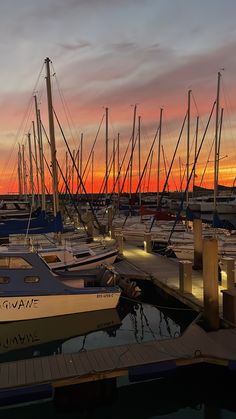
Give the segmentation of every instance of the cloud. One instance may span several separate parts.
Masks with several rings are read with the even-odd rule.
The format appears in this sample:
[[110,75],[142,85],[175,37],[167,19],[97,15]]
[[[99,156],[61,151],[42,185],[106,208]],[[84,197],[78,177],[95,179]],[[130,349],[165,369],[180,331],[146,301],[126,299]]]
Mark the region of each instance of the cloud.
[[73,44],[65,43],[64,44],[62,43],[58,45],[63,49],[71,51],[75,51],[89,47],[91,47],[91,43],[87,41],[83,41],[76,43]]

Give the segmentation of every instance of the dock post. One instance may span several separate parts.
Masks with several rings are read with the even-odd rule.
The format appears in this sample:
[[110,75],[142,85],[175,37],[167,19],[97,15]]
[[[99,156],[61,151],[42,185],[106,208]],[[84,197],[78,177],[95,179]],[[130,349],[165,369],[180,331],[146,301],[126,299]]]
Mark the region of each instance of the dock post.
[[110,230],[110,237],[111,239],[115,239],[115,228],[112,224]]
[[109,235],[111,230],[113,219],[113,207],[108,207],[108,229]]
[[144,250],[146,253],[150,253],[152,252],[151,239],[151,233],[144,233]]
[[179,263],[179,287],[181,292],[186,293],[192,293],[192,262],[188,260],[180,260]]
[[87,230],[89,237],[93,239],[94,235],[94,230],[93,217],[92,213],[89,213],[88,211],[87,215],[86,224]]
[[207,325],[210,330],[219,330],[219,302],[218,279],[218,242],[216,238],[208,238],[203,240],[203,282],[204,304],[204,315]]
[[124,247],[123,244],[123,235],[120,231],[117,235],[116,233],[116,238],[117,246],[119,250],[119,252],[122,256],[123,254]]
[[226,289],[230,289],[234,287],[234,258],[228,257],[222,257],[221,261],[220,262],[221,270],[222,286],[226,288]]
[[194,219],[193,222],[194,245],[194,266],[193,264],[194,269],[202,269],[202,248],[203,244],[202,239],[202,220],[200,219]]

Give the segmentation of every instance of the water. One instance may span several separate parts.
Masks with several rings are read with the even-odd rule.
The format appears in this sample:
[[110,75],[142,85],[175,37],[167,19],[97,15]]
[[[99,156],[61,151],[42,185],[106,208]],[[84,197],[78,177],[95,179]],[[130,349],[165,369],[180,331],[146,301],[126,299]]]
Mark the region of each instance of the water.
[[[75,397],[71,397],[69,392],[67,403],[63,403],[63,397],[59,394],[55,401],[28,406],[1,410],[0,415],[6,419],[22,419],[47,417],[61,419],[89,418],[94,419],[109,418],[149,419],[163,417],[167,419],[232,419],[236,417],[236,403],[234,403],[234,382],[231,377],[225,377],[225,373],[212,370],[202,371],[198,365],[193,371],[181,369],[182,372],[168,378],[132,384],[128,381],[127,377],[118,378],[115,385],[104,395],[97,395],[96,401],[91,391],[78,389]],[[75,353],[96,348],[143,342],[179,336],[196,315],[192,311],[170,310],[160,310],[156,307],[146,303],[140,304],[122,300],[116,310],[104,310],[100,312],[88,313],[51,319],[45,319],[1,325],[0,330],[0,362],[64,353]],[[164,302],[159,299],[158,304],[163,306]],[[64,389],[63,396],[67,397]],[[196,377],[196,382],[191,378]]]
[[180,335],[182,326],[155,307],[148,304],[129,303],[125,300],[118,305],[117,309],[96,311],[96,312],[82,313],[75,315],[10,323],[1,325],[0,342],[0,362],[4,362],[62,353],[75,353],[84,350],[88,350],[103,347],[114,346],[169,338]]

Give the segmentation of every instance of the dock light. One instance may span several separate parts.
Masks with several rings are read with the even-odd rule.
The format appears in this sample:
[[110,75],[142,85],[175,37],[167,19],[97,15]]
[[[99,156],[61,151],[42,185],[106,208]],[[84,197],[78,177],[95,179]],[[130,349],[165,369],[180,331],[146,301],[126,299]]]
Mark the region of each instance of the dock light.
[[145,239],[143,243],[144,243],[144,251],[147,252],[147,243]]

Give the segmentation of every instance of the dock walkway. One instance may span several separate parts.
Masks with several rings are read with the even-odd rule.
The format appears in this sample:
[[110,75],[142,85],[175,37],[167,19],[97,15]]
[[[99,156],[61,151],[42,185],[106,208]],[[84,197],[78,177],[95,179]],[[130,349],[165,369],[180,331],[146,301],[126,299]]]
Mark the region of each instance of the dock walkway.
[[[56,355],[4,363],[0,364],[0,393],[25,388],[42,384],[49,384],[53,388],[124,376],[128,376],[131,381],[138,381],[142,379],[156,378],[167,372],[183,366],[199,363],[208,363],[224,366],[236,371],[236,328],[222,329],[216,332],[207,332],[194,322],[185,331],[182,336],[169,339],[122,345],[85,351],[77,353]],[[123,269],[121,263],[119,268],[125,275],[126,269],[131,277],[139,271],[140,277],[152,281],[163,290],[194,309],[201,312],[203,308],[203,282],[201,273],[193,270],[193,293],[180,293],[179,288],[179,270],[178,261],[154,254],[145,253],[143,249],[132,243],[125,242],[124,247],[124,260]]]
[[150,374],[154,378],[166,371],[173,370],[178,367],[204,362],[222,365],[232,369],[236,364],[236,329],[230,329],[207,333],[194,323],[188,328],[182,336],[171,339],[124,345],[93,350],[70,354],[62,354],[0,364],[0,390],[19,388],[46,383],[54,387],[76,384],[122,376],[129,376],[131,380],[136,381],[141,379],[150,378]]
[[[124,242],[124,260],[127,261],[137,269],[143,272],[143,276],[150,279],[155,284],[166,292],[179,300],[193,309],[199,312],[203,310],[203,277],[201,271],[193,270],[192,273],[192,293],[182,293],[179,289],[179,259],[173,259],[153,253],[146,253],[137,242],[130,242]],[[222,314],[222,293],[223,287],[219,284],[219,302],[220,314]]]

